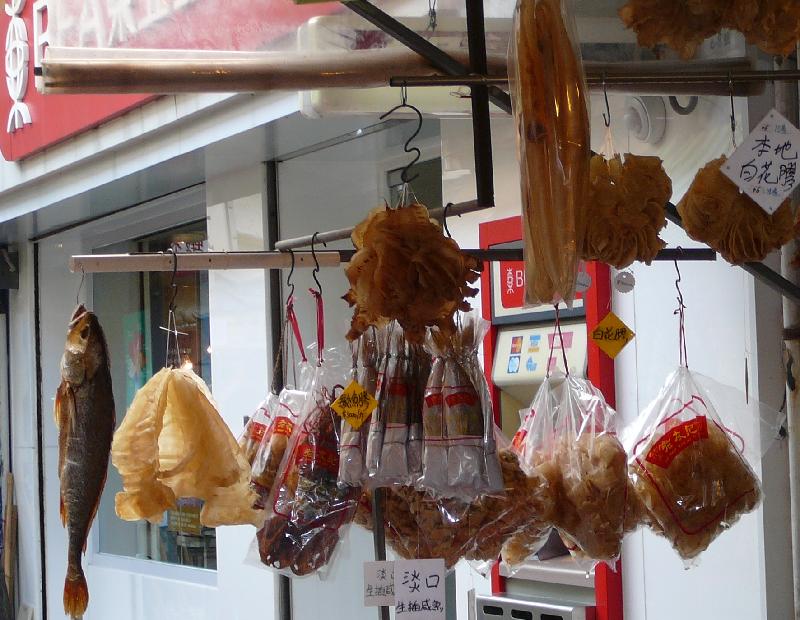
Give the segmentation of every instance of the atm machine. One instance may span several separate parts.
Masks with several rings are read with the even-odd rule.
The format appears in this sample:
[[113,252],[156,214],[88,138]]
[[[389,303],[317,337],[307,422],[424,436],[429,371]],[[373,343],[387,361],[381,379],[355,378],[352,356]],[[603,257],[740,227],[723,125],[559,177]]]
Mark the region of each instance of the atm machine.
[[[499,261],[491,264],[482,275],[481,289],[483,316],[492,323],[484,343],[484,367],[493,397],[496,421],[510,439],[519,426],[519,410],[528,407],[538,387],[546,375],[548,364],[562,366],[561,341],[555,334],[555,310],[547,306],[532,308],[523,308],[524,272],[522,261]],[[511,574],[501,562],[492,572],[492,596],[476,597],[476,618],[492,620],[623,620],[621,560],[615,572],[602,563],[589,575],[576,564],[555,535],[548,543],[545,559],[530,562]],[[588,345],[588,335],[610,309],[611,295],[610,271],[607,265],[589,262],[585,267],[592,284],[575,302],[573,308],[559,311],[564,348],[571,373],[586,376],[601,390],[609,404],[615,404],[614,362],[593,345]],[[479,228],[480,247],[484,249],[521,248],[522,226],[520,216],[482,223]],[[551,344],[555,353],[549,361]]]

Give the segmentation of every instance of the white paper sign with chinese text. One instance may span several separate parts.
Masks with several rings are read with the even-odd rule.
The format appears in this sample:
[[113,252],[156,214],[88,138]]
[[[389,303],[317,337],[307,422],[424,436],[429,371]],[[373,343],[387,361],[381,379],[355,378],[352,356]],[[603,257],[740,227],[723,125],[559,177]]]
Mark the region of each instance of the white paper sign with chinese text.
[[432,560],[401,560],[395,561],[395,620],[444,620],[446,604],[445,589],[445,567],[443,558]]
[[394,562],[390,561],[364,562],[364,606],[369,607],[392,606],[395,604],[394,585]]
[[772,110],[755,128],[742,145],[738,147],[721,169],[742,191],[748,195],[769,214],[774,213],[781,204],[789,197],[800,181],[797,175],[798,154],[800,150],[800,131],[776,110]]

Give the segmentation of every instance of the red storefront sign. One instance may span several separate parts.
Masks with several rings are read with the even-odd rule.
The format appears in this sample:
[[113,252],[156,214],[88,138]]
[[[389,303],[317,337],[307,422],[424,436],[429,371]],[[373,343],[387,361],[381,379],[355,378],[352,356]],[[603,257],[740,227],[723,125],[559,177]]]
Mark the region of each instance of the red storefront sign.
[[506,309],[519,308],[523,307],[525,284],[524,262],[520,261],[500,261],[500,281],[501,301],[502,307]]
[[39,63],[47,44],[69,47],[87,47],[234,50],[254,50],[268,48],[270,42],[294,36],[297,27],[314,16],[340,10],[338,3],[298,6],[287,0],[241,0],[229,2],[214,0],[145,0],[134,2],[115,0],[7,0],[4,22],[6,34],[6,92],[0,94],[0,151],[6,160],[15,162],[121,115],[154,98],[142,95],[41,95],[34,86],[34,66]]

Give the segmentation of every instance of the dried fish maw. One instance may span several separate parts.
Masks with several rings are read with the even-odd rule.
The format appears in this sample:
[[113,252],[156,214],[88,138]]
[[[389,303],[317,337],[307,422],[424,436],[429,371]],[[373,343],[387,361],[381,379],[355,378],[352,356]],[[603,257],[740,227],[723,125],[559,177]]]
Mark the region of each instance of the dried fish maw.
[[200,516],[201,523],[210,527],[247,523],[258,524],[261,519],[259,512],[251,509],[255,496],[249,489],[250,468],[234,437],[212,403],[210,393],[200,378],[189,370],[164,369],[149,381],[136,397],[122,425],[115,435],[112,447],[112,459],[123,479],[124,491],[116,496],[117,514],[125,520],[147,519],[154,522],[159,521],[164,510],[174,508],[177,497],[191,497],[206,500]]
[[659,158],[626,154],[624,163],[619,155],[609,160],[600,155],[593,156],[590,163],[591,190],[586,208],[586,233],[580,258],[587,260],[600,260],[620,269],[627,267],[635,260],[650,263],[665,244],[659,237],[659,231],[666,226],[665,205],[672,193],[672,185]]
[[418,203],[396,209],[385,207],[374,210],[353,230],[352,239],[357,251],[345,271],[351,287],[343,298],[355,308],[348,339],[355,340],[371,325],[380,326],[393,319],[398,321],[410,342],[420,343],[424,337],[426,326],[439,326],[450,332],[454,329],[453,314],[465,305],[465,298],[474,296],[478,291],[468,285],[476,281],[481,267],[479,261],[464,254],[453,240],[445,237],[439,227],[430,220],[427,209]]
[[789,200],[785,201],[772,215],[768,214],[748,196],[740,192],[734,183],[722,173],[721,168],[726,159],[722,157],[709,163],[698,172],[688,191],[677,206],[684,228],[691,238],[706,243],[721,254],[728,261],[734,264],[763,260],[771,251],[778,249],[793,237],[793,217]]
[[136,394],[119,428],[114,435],[112,446],[112,462],[121,475],[124,491],[117,493],[115,500],[116,513],[121,519],[131,521],[142,519],[158,524],[162,519],[164,510],[176,508],[176,498],[174,492],[159,480],[158,438],[162,427],[162,413],[166,403],[166,386],[171,370],[164,368],[151,378]]

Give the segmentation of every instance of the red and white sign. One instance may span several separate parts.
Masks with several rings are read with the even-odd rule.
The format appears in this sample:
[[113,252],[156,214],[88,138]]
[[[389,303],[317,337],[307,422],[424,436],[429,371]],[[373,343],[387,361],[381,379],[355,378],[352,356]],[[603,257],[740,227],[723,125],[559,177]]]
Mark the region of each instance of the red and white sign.
[[7,92],[0,95],[0,152],[6,160],[15,162],[112,119],[155,98],[151,95],[43,95],[34,88],[34,66],[39,64],[48,44],[67,47],[238,50],[264,49],[277,39],[293,36],[298,26],[315,16],[342,10],[338,3],[298,6],[287,0],[234,0],[222,3],[215,0],[6,0],[5,11]]
[[506,309],[517,308],[521,308],[524,302],[525,280],[524,263],[521,261],[500,261],[501,291],[501,306]]

